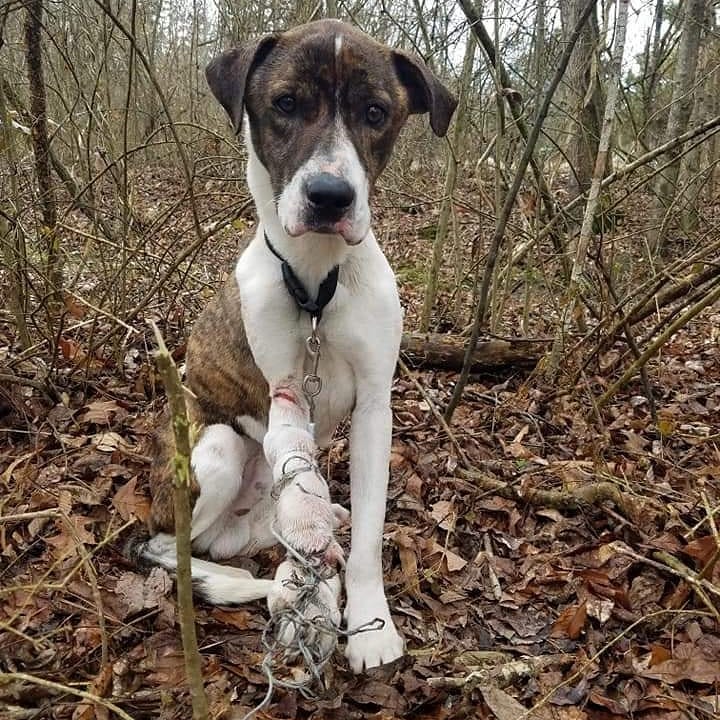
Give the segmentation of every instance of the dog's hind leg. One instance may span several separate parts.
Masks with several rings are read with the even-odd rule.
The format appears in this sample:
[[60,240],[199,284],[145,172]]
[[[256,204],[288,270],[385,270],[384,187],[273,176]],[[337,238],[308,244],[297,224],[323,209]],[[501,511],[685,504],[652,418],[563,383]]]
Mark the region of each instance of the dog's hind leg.
[[258,460],[262,461],[261,450],[257,443],[236,433],[229,425],[215,424],[207,427],[193,449],[191,461],[200,493],[195,504],[192,515],[191,538],[195,549],[209,554],[215,559],[223,559],[240,553],[250,542],[250,524],[244,515],[269,494],[270,479],[268,473],[262,473]]
[[[228,425],[208,425],[192,451],[191,462],[200,491],[192,513],[191,536],[194,551],[208,552],[213,558],[226,558],[240,553],[252,543],[253,509],[267,501],[264,497],[269,493],[270,475],[258,444],[239,435]],[[247,571],[192,558],[191,564],[193,583],[196,592],[210,602],[216,604],[236,604],[266,597],[272,586],[272,581],[256,579]],[[146,561],[163,567],[173,573],[177,567],[174,535],[159,532],[139,549],[141,557]]]

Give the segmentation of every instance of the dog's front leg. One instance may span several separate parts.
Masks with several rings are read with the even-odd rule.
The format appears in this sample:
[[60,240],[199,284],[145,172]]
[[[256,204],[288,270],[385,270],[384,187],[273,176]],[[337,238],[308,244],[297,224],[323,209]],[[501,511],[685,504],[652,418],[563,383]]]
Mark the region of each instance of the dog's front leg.
[[351,551],[346,570],[347,605],[345,612],[348,629],[352,631],[380,617],[384,624],[382,629],[364,631],[349,637],[345,654],[354,672],[393,661],[403,654],[403,641],[393,624],[384,590],[382,567],[382,543],[386,503],[391,434],[390,390],[370,391],[358,386],[358,399],[353,412],[350,443],[352,527],[351,540]]
[[342,550],[334,538],[333,530],[336,524],[337,508],[331,504],[327,484],[315,463],[316,445],[309,428],[309,406],[304,394],[295,382],[286,380],[271,387],[271,405],[269,415],[268,429],[263,443],[266,458],[273,472],[273,480],[278,498],[276,509],[277,528],[283,537],[295,550],[332,570],[344,563]]

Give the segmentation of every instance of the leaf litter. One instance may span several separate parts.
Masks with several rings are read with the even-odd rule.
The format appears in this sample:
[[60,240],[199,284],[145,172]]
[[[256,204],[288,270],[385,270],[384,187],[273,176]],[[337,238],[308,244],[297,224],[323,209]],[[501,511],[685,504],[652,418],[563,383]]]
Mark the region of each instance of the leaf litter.
[[[535,377],[513,371],[472,378],[448,436],[438,426],[428,399],[442,407],[451,395],[454,374],[445,370],[415,369],[394,379],[391,475],[383,557],[385,582],[394,618],[407,643],[407,656],[392,665],[354,677],[339,653],[327,677],[327,695],[313,702],[282,691],[261,717],[322,720],[414,718],[421,720],[473,718],[583,720],[713,718],[720,716],[720,574],[717,526],[720,522],[720,370],[714,325],[701,317],[670,342],[652,369],[659,414],[655,425],[638,382],[604,409],[602,428],[586,421],[583,397],[554,393]],[[58,361],[67,381],[57,404],[33,392],[14,395],[4,419],[0,449],[0,657],[0,705],[9,717],[91,720],[113,717],[112,710],[49,687],[18,680],[20,672],[106,698],[134,718],[187,719],[189,708],[171,579],[162,570],[141,571],[124,558],[123,545],[148,517],[149,436],[162,415],[163,401],[154,379],[143,317],[117,360],[93,350],[82,333],[61,340]],[[264,696],[261,632],[268,614],[260,602],[237,608],[196,607],[205,682],[214,718],[240,718]],[[334,501],[349,505],[347,433],[341,430],[328,452],[325,464]],[[615,487],[625,506],[607,499],[570,505],[526,499],[539,492],[565,493],[603,482]],[[185,314],[196,314],[204,298],[186,294],[190,308],[176,308],[162,329],[182,362]],[[235,244],[208,250],[207,275],[219,282],[218,267],[230,267]],[[269,577],[279,556],[272,550],[243,566]],[[418,288],[402,283],[401,292],[411,326],[418,307]],[[385,250],[397,266],[408,260],[408,244],[390,240]],[[492,491],[466,472],[463,458],[504,491]],[[607,386],[600,368],[588,382],[597,389]],[[380,228],[398,219],[380,211]],[[338,537],[347,550],[350,532],[343,529]],[[73,379],[84,362],[85,381]]]

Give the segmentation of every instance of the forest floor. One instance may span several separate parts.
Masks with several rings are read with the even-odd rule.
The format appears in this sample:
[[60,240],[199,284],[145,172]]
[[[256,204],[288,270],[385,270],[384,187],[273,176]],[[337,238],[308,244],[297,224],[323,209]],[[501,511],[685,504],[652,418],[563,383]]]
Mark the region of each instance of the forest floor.
[[[407,643],[407,655],[395,664],[353,677],[339,651],[328,674],[326,696],[312,701],[281,690],[261,718],[429,718],[705,720],[720,717],[720,566],[717,561],[720,495],[720,308],[715,306],[678,333],[648,368],[659,415],[654,423],[639,380],[617,395],[602,413],[602,424],[587,417],[591,401],[610,382],[602,370],[617,348],[587,367],[584,389],[547,387],[538,375],[510,367],[472,377],[448,435],[437,422],[432,405],[444,407],[456,378],[452,372],[421,368],[397,375],[393,389],[393,443],[384,553],[385,582],[394,618]],[[183,362],[184,338],[195,314],[231,267],[240,231],[230,228],[200,251],[192,271],[208,288],[179,286],[153,298],[112,353],[86,355],[87,328],[62,336],[55,380],[62,399],[53,403],[33,388],[0,387],[0,672],[11,674],[0,685],[0,717],[87,720],[114,716],[106,706],[82,703],[71,691],[87,691],[115,703],[134,718],[190,718],[172,581],[163,570],[140,571],[125,558],[124,545],[148,514],[146,441],[164,405],[152,363],[148,318],[157,318],[177,361]],[[199,603],[196,609],[204,675],[214,717],[242,718],[265,695],[261,635],[268,613],[261,602],[239,609],[215,608]],[[432,213],[400,207],[393,195],[381,194],[378,233],[398,274],[409,329],[413,328],[422,296],[421,274],[431,245]],[[340,431],[325,458],[333,499],[349,507],[347,435]],[[532,300],[533,334],[544,337],[554,326],[540,291]],[[504,333],[517,335],[523,300],[506,308]],[[257,572],[270,577],[280,554],[272,551],[258,559]],[[594,501],[577,504],[571,500],[578,489],[597,488]],[[142,187],[148,203],[164,180]],[[0,324],[0,345],[11,344],[8,326]],[[532,490],[557,490],[543,501]],[[347,550],[349,532],[341,529],[339,540]],[[78,321],[84,310],[70,306]]]

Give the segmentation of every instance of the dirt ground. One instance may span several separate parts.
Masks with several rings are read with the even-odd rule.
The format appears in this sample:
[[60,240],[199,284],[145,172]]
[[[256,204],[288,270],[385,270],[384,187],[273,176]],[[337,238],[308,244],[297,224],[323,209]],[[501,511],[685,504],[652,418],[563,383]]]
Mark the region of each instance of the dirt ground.
[[[447,435],[432,412],[447,402],[456,376],[451,371],[423,368],[397,374],[393,390],[394,423],[389,500],[384,545],[385,581],[394,618],[407,643],[407,656],[393,665],[353,677],[339,651],[326,677],[327,691],[317,700],[278,690],[264,718],[358,718],[615,720],[709,720],[720,716],[720,581],[718,532],[720,499],[720,307],[699,315],[648,367],[659,418],[654,423],[641,383],[633,383],[602,411],[602,424],[588,414],[592,401],[612,380],[603,370],[620,351],[614,346],[587,367],[582,388],[547,387],[538,375],[511,366],[473,377]],[[114,703],[135,719],[190,718],[172,581],[163,570],[141,571],[126,558],[123,546],[149,513],[147,440],[164,405],[153,364],[147,318],[157,319],[179,364],[192,319],[231,265],[245,221],[233,224],[200,252],[189,276],[152,298],[114,349],[87,355],[88,329],[62,335],[57,361],[55,401],[33,387],[0,385],[0,672],[0,717],[84,720],[112,717],[114,711],[73,694],[83,690]],[[268,613],[260,602],[238,609],[197,606],[197,626],[212,717],[242,718],[265,695],[261,635]],[[379,196],[378,233],[398,274],[409,327],[413,324],[423,295],[418,276],[430,252],[433,207],[416,209],[388,191]],[[347,434],[340,431],[324,459],[334,500],[349,506]],[[530,300],[535,337],[552,330],[552,307],[540,289]],[[502,334],[518,335],[523,300],[517,297],[507,306]],[[253,568],[269,577],[281,554],[270,551]],[[0,325],[0,345],[12,346],[7,324]],[[474,220],[468,216],[459,231],[470,234]],[[338,537],[346,550],[350,534],[344,529]],[[586,502],[574,500],[582,487]]]

